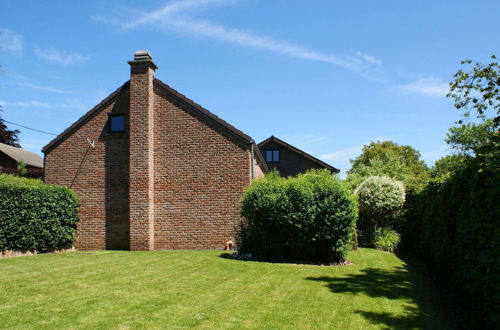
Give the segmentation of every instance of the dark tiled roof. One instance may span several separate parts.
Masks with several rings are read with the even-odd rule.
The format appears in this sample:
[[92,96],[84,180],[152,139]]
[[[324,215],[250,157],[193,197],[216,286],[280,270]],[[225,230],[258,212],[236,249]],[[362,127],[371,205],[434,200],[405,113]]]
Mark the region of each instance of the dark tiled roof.
[[271,136],[258,144],[259,148],[271,141],[274,141],[295,152],[328,169],[333,172],[338,173],[340,172],[340,170],[326,163],[307,153],[297,148],[278,138],[274,136]]
[[6,144],[0,143],[0,152],[2,152],[17,162],[22,161],[27,165],[39,168],[43,168],[43,159],[38,155],[32,152],[28,151],[15,147]]

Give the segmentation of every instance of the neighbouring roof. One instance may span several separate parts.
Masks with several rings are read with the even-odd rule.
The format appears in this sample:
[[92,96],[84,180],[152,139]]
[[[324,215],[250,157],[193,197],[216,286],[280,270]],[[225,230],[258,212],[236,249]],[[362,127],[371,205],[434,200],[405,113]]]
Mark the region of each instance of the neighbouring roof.
[[258,144],[259,148],[271,141],[273,141],[308,159],[328,169],[333,172],[338,173],[340,172],[340,170],[326,163],[307,153],[297,148],[278,138],[274,136],[271,136]]
[[[225,131],[245,142],[249,144],[255,144],[254,140],[248,135],[244,133],[198,104],[161,81],[155,78],[154,81],[155,85],[168,94],[187,107],[193,110],[197,113]],[[117,97],[122,91],[126,91],[129,87],[129,81],[128,81],[107,97],[59,135],[43,148],[44,153],[48,152],[69,136],[81,126],[96,115],[117,98]],[[257,156],[263,160],[263,158],[258,151]]]
[[43,158],[35,153],[11,146],[6,144],[0,143],[0,152],[2,152],[11,158],[18,162],[22,161],[28,165],[34,167],[43,168]]

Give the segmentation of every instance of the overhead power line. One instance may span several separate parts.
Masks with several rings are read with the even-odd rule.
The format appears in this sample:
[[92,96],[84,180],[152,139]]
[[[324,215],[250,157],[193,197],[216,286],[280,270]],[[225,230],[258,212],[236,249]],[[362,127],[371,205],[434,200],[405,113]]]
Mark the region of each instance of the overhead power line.
[[10,124],[14,125],[27,129],[31,130],[45,134],[56,136],[59,134],[56,134],[40,130],[32,128],[22,125],[9,121],[8,121],[4,119],[5,122]]

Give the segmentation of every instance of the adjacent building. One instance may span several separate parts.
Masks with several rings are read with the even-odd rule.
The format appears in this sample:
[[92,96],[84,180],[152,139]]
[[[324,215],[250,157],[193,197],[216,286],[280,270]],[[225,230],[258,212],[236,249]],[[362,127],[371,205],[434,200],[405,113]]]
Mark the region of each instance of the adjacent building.
[[17,173],[19,163],[24,162],[29,173],[34,176],[41,177],[43,169],[43,158],[36,154],[25,150],[2,143],[0,143],[0,173],[4,172],[7,173]]
[[339,173],[338,169],[297,148],[282,140],[274,136],[272,136],[258,144],[267,164],[270,169],[276,169],[283,177],[293,176],[305,172],[309,169],[326,169],[333,174]]

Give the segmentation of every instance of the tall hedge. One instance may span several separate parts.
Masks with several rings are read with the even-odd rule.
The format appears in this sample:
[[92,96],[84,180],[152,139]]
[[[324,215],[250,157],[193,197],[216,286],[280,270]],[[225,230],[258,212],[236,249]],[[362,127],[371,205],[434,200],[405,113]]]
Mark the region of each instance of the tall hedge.
[[500,176],[498,171],[485,170],[478,161],[472,161],[462,170],[444,181],[430,183],[425,190],[418,194],[409,196],[407,202],[407,218],[402,233],[402,249],[427,261],[438,271],[469,292],[491,321],[500,324]]
[[15,177],[7,174],[0,174],[0,250],[35,250],[39,252],[43,252],[71,247],[76,235],[76,226],[78,219],[78,200],[76,194],[69,189],[65,187],[44,184],[41,180]]
[[315,171],[289,178],[283,178],[274,173],[253,182],[251,186],[246,189],[242,201],[242,216],[246,219],[242,224],[238,239],[238,248],[240,253],[250,253],[259,258],[279,260],[289,260],[313,262],[340,262],[345,260],[346,253],[351,243],[351,237],[357,216],[357,209],[355,200],[343,183],[327,171]]

